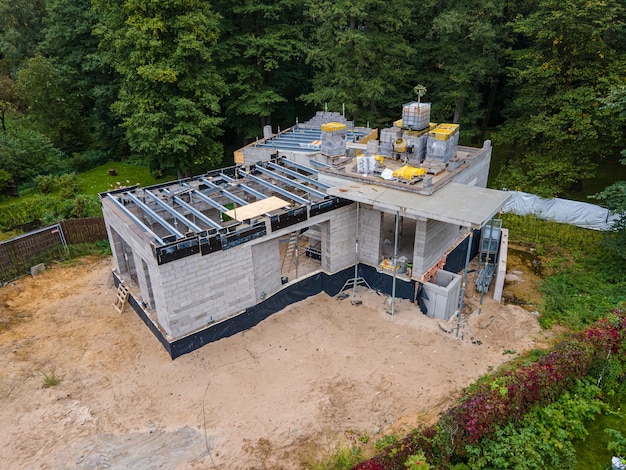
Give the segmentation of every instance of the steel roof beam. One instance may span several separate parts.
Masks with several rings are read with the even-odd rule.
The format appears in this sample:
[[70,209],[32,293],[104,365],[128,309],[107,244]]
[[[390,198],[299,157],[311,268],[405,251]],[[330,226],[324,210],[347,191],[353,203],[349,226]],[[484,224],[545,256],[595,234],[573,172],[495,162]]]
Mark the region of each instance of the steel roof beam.
[[220,191],[227,197],[239,205],[244,206],[248,204],[248,202],[231,193],[205,178],[202,178],[201,181],[211,188],[216,189]]
[[145,232],[154,237],[157,242],[161,245],[166,245],[160,237],[159,237],[148,227],[136,216],[127,208],[113,195],[107,193],[109,199],[141,228]]
[[292,166],[303,171],[308,172],[306,173],[317,175],[318,171],[315,169],[288,159],[284,157],[283,157],[279,160],[283,163],[287,165]]
[[201,192],[195,189],[194,189],[190,192],[195,195],[196,195],[202,200],[221,212],[224,213],[230,210],[224,206],[215,201]]
[[222,179],[230,184],[237,185],[243,190],[256,197],[260,199],[264,199],[268,198],[268,196],[230,177],[220,172],[220,176]]
[[244,178],[248,178],[267,188],[276,192],[292,200],[301,204],[306,205],[310,204],[310,201],[294,194],[275,185],[255,176],[251,174],[247,174],[241,169],[237,170]]
[[186,236],[171,225],[164,219],[151,209],[144,203],[135,196],[129,192],[123,194],[136,204],[136,205],[157,222],[171,234],[179,238],[183,238]]
[[327,197],[326,193],[321,192],[313,188],[307,186],[275,172],[266,169],[266,168],[257,165],[256,170],[266,175],[276,179],[319,198],[323,199]]
[[159,206],[165,210],[176,219],[178,220],[188,227],[188,229],[198,232],[202,231],[203,229],[188,219],[174,208],[163,201],[157,196],[148,190],[144,190],[144,193],[150,196]]
[[314,185],[320,188],[325,189],[331,187],[318,181],[301,174],[297,172],[271,162],[267,162],[266,165],[275,170],[300,179],[304,181]]
[[170,190],[164,189],[163,190],[166,194],[173,195],[173,200],[182,207],[186,209],[196,217],[209,226],[215,229],[219,229],[224,228],[220,224],[214,221],[188,203],[183,200],[178,196],[174,195]]

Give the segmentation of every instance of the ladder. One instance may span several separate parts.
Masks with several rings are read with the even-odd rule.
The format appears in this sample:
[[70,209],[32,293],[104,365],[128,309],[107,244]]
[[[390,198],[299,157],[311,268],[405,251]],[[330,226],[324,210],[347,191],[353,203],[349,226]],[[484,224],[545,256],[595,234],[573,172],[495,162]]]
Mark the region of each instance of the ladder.
[[120,282],[116,295],[115,303],[114,301],[113,305],[118,313],[122,313],[129,296],[129,290],[123,282]]
[[290,272],[296,254],[298,241],[298,237],[297,232],[290,233],[290,235],[281,266],[281,272],[283,273],[285,272],[284,268],[287,260],[289,257],[289,266],[286,272]]

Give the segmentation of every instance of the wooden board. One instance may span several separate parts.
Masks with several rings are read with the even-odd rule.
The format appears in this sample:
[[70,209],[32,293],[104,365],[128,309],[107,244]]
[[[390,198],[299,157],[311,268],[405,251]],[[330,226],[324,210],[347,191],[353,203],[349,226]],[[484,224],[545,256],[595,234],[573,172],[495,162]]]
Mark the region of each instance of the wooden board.
[[238,221],[243,221],[249,219],[255,218],[278,209],[281,209],[290,205],[290,203],[276,196],[272,196],[267,198],[225,212],[226,215]]

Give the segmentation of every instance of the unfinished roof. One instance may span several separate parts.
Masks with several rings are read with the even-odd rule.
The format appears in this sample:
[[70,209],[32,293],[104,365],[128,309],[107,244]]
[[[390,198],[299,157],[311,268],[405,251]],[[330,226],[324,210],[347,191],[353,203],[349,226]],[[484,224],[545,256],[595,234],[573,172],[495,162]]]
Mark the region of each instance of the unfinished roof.
[[431,195],[426,195],[385,187],[378,185],[355,182],[348,183],[330,188],[326,192],[331,195],[371,205],[376,209],[386,212],[398,212],[418,218],[426,218],[476,229],[480,228],[498,212],[499,212],[511,195],[507,192],[455,183],[449,183]]
[[145,188],[131,187],[101,194],[102,204],[110,210],[131,220],[136,230],[154,245],[159,264],[200,252],[204,254],[227,249],[273,232],[351,203],[329,195],[325,191],[329,186],[317,181],[317,169],[283,159],[259,163],[247,169],[235,167],[214,171],[204,175]]

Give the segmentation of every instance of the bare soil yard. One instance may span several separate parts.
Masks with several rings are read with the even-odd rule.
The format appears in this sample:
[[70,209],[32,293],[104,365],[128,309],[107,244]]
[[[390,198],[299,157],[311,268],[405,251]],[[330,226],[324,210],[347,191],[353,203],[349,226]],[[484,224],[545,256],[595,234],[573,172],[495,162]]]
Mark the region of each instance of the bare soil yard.
[[[112,306],[115,296],[111,275],[112,258],[86,257],[67,265],[56,265],[37,277],[26,277],[0,288],[0,467],[14,469],[302,469],[317,456],[330,454],[337,445],[348,444],[365,435],[374,439],[387,432],[399,432],[433,420],[459,396],[461,389],[518,353],[548,341],[533,314],[517,305],[501,305],[486,299],[481,316],[477,315],[478,295],[468,282],[469,324],[476,342],[470,342],[470,330],[463,327],[464,341],[444,332],[438,320],[429,319],[407,301],[397,302],[397,315],[390,317],[385,296],[359,288],[359,306],[321,294],[291,306],[245,332],[208,345],[173,361],[128,305],[120,316]],[[520,268],[509,287],[531,282]],[[61,379],[58,385],[44,388],[44,374]]]

